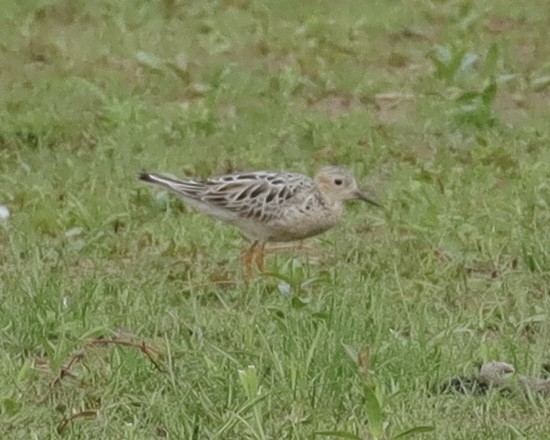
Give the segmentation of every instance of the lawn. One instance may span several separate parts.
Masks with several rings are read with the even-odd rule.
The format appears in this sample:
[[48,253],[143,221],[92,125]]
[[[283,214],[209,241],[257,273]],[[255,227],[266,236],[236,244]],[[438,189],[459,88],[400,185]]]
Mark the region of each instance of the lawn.
[[[453,375],[473,375],[480,363],[493,360],[511,361],[518,373],[539,376],[550,357],[550,12],[548,0],[512,1],[379,0],[307,1],[224,0],[212,1],[4,0],[0,20],[0,202],[12,215],[0,221],[0,425],[3,439],[388,439],[404,432],[403,438],[452,439],[550,439],[550,399],[502,394],[494,390],[483,396],[439,393],[439,385]],[[268,271],[245,282],[239,256],[246,243],[235,229],[191,211],[170,194],[145,185],[136,178],[141,170],[202,177],[238,170],[290,170],[311,175],[328,163],[352,168],[362,189],[384,205],[383,209],[350,202],[341,226],[309,241],[316,255],[290,251],[269,258]]]

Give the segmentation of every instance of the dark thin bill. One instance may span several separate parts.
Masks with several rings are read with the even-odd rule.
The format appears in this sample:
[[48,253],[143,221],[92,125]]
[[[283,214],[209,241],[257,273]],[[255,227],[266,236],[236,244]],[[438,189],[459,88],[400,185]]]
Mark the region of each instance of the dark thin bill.
[[360,200],[364,201],[373,205],[381,208],[382,207],[380,204],[373,200],[369,198],[365,195],[359,191],[355,193],[356,198]]

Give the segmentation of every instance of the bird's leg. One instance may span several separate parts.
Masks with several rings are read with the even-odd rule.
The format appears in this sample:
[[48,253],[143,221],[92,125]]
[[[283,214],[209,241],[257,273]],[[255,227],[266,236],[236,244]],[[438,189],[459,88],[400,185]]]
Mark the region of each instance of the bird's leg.
[[264,263],[266,251],[265,253],[265,242],[261,242],[256,248],[255,257],[255,262],[257,267],[260,272],[264,272],[265,270],[265,265]]
[[253,270],[252,266],[254,263],[260,272],[265,271],[265,242],[254,241],[252,245],[245,249],[241,254],[241,261],[244,267],[244,273],[247,280],[251,279]]
[[250,280],[252,273],[251,265],[254,259],[254,257],[258,243],[258,241],[254,241],[249,247],[242,251],[241,256],[241,262],[244,268],[244,273],[245,279]]

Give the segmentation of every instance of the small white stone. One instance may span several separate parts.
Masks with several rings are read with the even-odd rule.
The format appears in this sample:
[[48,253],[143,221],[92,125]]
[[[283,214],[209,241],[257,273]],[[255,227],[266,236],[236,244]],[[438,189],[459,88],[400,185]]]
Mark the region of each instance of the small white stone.
[[0,219],[4,220],[8,218],[10,215],[9,209],[5,206],[4,205],[0,205]]

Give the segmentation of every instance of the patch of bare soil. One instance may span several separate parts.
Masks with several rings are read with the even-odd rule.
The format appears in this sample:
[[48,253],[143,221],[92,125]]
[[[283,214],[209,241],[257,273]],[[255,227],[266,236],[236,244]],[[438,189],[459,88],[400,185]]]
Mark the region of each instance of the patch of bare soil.
[[374,96],[374,101],[377,111],[377,116],[380,122],[384,124],[390,124],[405,120],[412,110],[411,105],[414,95],[408,93],[389,92],[385,93],[379,93]]
[[515,125],[520,123],[529,117],[536,116],[543,116],[548,113],[548,104],[550,101],[550,90],[545,89],[538,91],[522,94],[501,92],[497,94],[494,106],[498,116],[503,121],[511,125]]
[[308,104],[312,110],[321,113],[334,117],[353,112],[361,109],[365,107],[359,98],[339,93],[331,93],[315,101],[308,102]]
[[498,93],[495,99],[494,107],[498,115],[499,119],[508,124],[514,125],[527,118],[528,115],[524,107],[524,97],[520,95],[516,94],[501,92],[503,93]]

